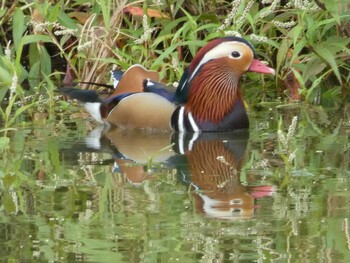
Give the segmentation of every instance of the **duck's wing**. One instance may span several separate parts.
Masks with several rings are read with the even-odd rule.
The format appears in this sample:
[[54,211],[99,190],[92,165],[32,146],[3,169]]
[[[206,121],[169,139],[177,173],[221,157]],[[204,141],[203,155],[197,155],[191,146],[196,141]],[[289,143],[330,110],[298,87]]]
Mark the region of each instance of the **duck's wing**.
[[133,65],[120,77],[121,72],[114,72],[113,77],[117,84],[115,90],[111,95],[111,97],[114,97],[124,93],[128,93],[143,92],[144,87],[143,82],[148,79],[155,81],[159,81],[159,74],[158,72],[145,69],[142,65]]
[[157,94],[163,97],[168,100],[168,101],[173,102],[175,88],[172,86],[167,86],[163,83],[162,83],[148,79],[145,79],[143,83],[144,92],[149,92]]

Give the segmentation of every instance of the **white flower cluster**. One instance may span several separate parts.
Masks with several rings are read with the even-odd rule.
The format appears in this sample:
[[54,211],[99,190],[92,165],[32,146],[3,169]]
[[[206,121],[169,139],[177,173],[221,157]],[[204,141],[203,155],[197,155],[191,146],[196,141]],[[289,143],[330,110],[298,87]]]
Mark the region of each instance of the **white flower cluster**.
[[162,0],[156,0],[154,1],[153,1],[156,6],[160,6],[164,4],[163,3]]
[[74,36],[76,35],[78,30],[76,29],[72,29],[64,28],[66,29],[57,30],[53,33],[57,36],[64,35],[69,35]]
[[223,30],[227,28],[231,23],[233,19],[236,14],[241,3],[241,0],[234,0],[232,3],[232,8],[230,12],[226,18],[224,22],[218,29],[219,30]]
[[298,120],[298,117],[296,116],[294,116],[292,120],[292,122],[290,126],[289,127],[286,137],[282,131],[283,130],[278,130],[278,136],[279,140],[281,143],[284,150],[288,150],[290,141],[291,141],[295,134],[297,124]]
[[18,83],[18,78],[16,72],[14,72],[14,74],[12,78],[12,82],[9,91],[10,89],[10,101],[11,99],[16,92],[16,90]]
[[43,22],[39,22],[35,20],[31,20],[28,24],[32,26],[34,31],[39,33],[42,32],[46,32],[48,28],[52,27],[53,28],[60,26],[57,22],[51,22],[47,21]]
[[147,15],[143,15],[142,25],[143,27],[144,32],[142,36],[134,41],[135,44],[142,44],[147,41],[152,33],[155,29],[156,28],[152,28],[149,26],[148,19]]
[[178,60],[174,57],[173,57],[171,62],[172,66],[175,71],[179,71],[180,69],[179,68],[179,64]]
[[7,44],[7,45],[4,51],[5,55],[5,56],[7,59],[11,59],[11,51],[10,47],[11,43],[11,39]]
[[295,0],[291,1],[295,8],[300,9],[309,13],[311,13],[315,12],[320,11],[320,8],[313,2],[315,1],[301,0]]
[[271,14],[275,11],[277,7],[280,3],[280,0],[274,0],[270,6],[263,12],[260,14],[260,18],[264,18]]
[[47,32],[51,28],[56,36],[67,35],[76,35],[77,33],[77,29],[70,29],[63,26],[56,22],[51,22],[47,21],[43,22],[39,22],[34,20],[31,20],[28,24],[32,26],[34,31],[39,33],[42,32],[42,33]]
[[282,28],[286,28],[286,29],[294,27],[296,24],[296,22],[295,21],[283,22],[278,21],[274,20],[273,19],[272,24],[273,24],[278,27]]
[[241,24],[244,20],[246,17],[248,13],[255,1],[254,0],[250,0],[243,11],[242,15],[239,18],[236,23],[239,24]]
[[253,41],[260,43],[266,43],[268,40],[269,39],[265,36],[260,36],[253,34],[251,34],[250,37]]
[[242,37],[242,35],[237,31],[229,30],[231,31],[226,31],[223,33],[227,36],[231,36]]
[[77,50],[80,51],[81,51],[90,47],[93,45],[93,41],[88,41],[84,43],[85,44],[78,45]]
[[288,163],[292,163],[292,162],[295,158],[296,157],[296,153],[298,149],[296,149],[291,153],[289,154],[288,159]]
[[261,0],[261,3],[264,4],[270,4],[275,0]]
[[267,159],[263,159],[255,163],[252,167],[254,169],[262,169],[266,170],[267,169],[271,166],[269,160]]

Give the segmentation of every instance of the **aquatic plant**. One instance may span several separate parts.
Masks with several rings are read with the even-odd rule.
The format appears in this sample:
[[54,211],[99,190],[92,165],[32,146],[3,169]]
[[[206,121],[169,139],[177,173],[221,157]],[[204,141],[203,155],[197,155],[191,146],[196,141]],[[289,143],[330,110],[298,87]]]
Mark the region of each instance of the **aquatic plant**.
[[293,146],[293,140],[295,140],[296,128],[297,128],[298,118],[297,116],[294,116],[286,134],[281,128],[282,122],[280,119],[279,126],[278,131],[277,131],[279,146],[278,154],[283,160],[288,170],[291,166],[296,156],[296,154],[298,149],[294,147]]

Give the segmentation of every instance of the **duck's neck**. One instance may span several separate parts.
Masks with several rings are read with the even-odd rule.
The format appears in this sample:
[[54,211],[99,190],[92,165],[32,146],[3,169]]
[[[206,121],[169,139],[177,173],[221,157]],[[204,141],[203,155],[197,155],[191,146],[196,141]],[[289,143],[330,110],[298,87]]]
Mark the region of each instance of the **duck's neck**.
[[215,124],[219,124],[226,116],[234,111],[237,103],[243,105],[243,101],[241,91],[239,87],[240,76],[223,66],[207,63],[209,64],[202,68],[198,74],[191,82],[191,86],[187,102],[185,108],[187,112],[191,112],[197,122],[209,122]]

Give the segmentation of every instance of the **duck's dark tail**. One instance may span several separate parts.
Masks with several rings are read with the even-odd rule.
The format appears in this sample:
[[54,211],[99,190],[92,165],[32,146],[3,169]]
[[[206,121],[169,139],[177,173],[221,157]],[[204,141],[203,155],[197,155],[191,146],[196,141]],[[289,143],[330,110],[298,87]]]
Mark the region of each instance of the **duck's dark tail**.
[[66,87],[62,87],[58,89],[61,93],[71,98],[71,99],[75,99],[82,103],[91,116],[98,122],[102,124],[106,124],[105,123],[102,117],[100,108],[103,101],[99,96],[98,92],[93,90],[83,90],[72,88]]
[[58,91],[67,96],[71,98],[71,99],[75,99],[83,103],[87,103],[89,102],[91,103],[100,102],[101,104],[102,100],[99,96],[97,91],[93,90],[83,90],[67,87],[62,87],[58,88]]

